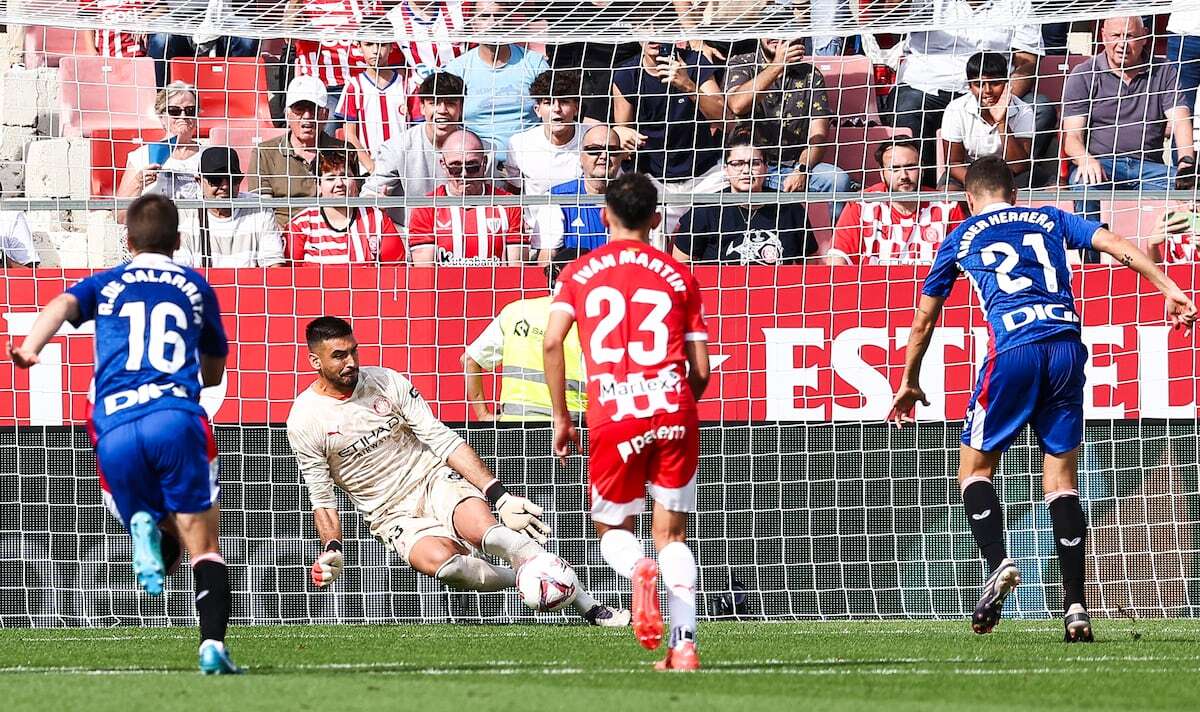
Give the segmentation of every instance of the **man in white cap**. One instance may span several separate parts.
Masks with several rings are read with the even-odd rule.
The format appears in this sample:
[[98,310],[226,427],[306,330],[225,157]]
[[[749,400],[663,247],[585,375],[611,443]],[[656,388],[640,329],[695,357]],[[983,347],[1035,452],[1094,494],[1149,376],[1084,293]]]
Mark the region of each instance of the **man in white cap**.
[[[320,80],[312,76],[302,75],[294,78],[287,87],[285,115],[288,131],[280,136],[260,143],[252,155],[247,172],[247,186],[250,191],[268,197],[312,197],[316,195],[316,180],[314,170],[318,151],[339,151],[347,154],[347,168],[351,175],[358,175],[358,163],[352,147],[344,141],[325,134],[321,125],[328,117],[326,88]],[[281,227],[286,225],[301,206],[295,208],[283,207],[276,209],[276,221]]]

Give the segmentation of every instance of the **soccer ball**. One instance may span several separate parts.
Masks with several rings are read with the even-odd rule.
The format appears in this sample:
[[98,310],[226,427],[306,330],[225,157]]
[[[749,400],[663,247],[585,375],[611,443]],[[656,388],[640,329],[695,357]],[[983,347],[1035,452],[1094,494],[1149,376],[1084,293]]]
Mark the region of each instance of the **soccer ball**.
[[578,579],[572,568],[559,557],[549,553],[542,553],[526,561],[517,572],[516,585],[524,603],[532,609],[541,612],[551,612],[560,610],[574,601],[578,591]]

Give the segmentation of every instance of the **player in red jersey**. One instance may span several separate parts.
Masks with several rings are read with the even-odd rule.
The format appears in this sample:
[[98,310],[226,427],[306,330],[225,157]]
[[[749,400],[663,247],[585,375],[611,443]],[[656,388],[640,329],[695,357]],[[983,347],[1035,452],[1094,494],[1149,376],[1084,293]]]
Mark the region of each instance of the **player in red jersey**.
[[[688,513],[695,511],[699,439],[697,401],[707,385],[710,373],[706,329],[698,284],[689,270],[672,257],[648,244],[648,235],[659,223],[657,190],[646,176],[632,173],[609,183],[601,216],[611,235],[608,243],[571,263],[559,276],[544,341],[546,378],[553,402],[555,453],[565,461],[571,442],[580,443],[567,406],[563,342],[574,321],[578,321],[589,381],[587,420],[592,450],[588,466],[592,515],[605,561],[618,573],[633,580],[633,629],[643,647],[655,650],[661,643],[664,625],[658,602],[657,581],[660,568],[669,595],[670,647],[658,670],[697,670],[695,602],[696,561],[685,541]],[[636,515],[643,511],[647,484],[654,499],[653,536],[659,559],[645,558],[643,545],[634,535]]]

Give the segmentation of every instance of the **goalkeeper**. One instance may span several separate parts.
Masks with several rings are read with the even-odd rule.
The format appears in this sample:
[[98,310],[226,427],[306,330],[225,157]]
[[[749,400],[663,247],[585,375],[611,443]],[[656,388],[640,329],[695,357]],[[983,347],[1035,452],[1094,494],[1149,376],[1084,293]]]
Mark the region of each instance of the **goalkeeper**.
[[[323,588],[339,576],[343,567],[342,536],[334,486],[341,486],[364,517],[372,534],[393,548],[414,569],[459,590],[496,591],[515,586],[515,571],[525,561],[543,552],[550,528],[539,518],[543,510],[525,498],[510,494],[462,438],[434,417],[426,401],[405,377],[385,367],[359,367],[358,346],[349,322],[325,315],[310,322],[306,329],[309,362],[317,374],[317,381],[296,397],[287,421],[287,432],[313,506],[315,525],[324,549],[310,571],[315,585]],[[630,612],[599,604],[581,589],[573,604],[588,624],[620,628],[629,624]],[[497,566],[472,555],[475,549],[509,562],[513,568]],[[487,502],[495,505],[499,523]]]

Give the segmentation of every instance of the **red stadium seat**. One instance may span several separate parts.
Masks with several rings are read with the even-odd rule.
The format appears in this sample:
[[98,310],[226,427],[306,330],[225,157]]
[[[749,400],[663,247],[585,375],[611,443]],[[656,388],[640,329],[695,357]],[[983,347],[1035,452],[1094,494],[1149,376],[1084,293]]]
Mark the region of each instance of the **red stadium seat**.
[[1043,95],[1053,102],[1057,103],[1061,101],[1066,78],[1072,69],[1090,58],[1082,55],[1048,55],[1040,59],[1035,85],[1035,93]]
[[94,133],[90,140],[92,161],[91,180],[91,196],[96,197],[107,197],[115,195],[115,190],[122,178],[128,155],[142,145],[149,142],[162,139],[165,133],[160,129],[144,131],[133,129],[122,129],[109,132],[103,131]]
[[157,92],[153,60],[147,57],[131,58],[91,57],[62,57],[59,68],[61,91],[62,132],[68,136],[90,136],[97,132],[124,129],[150,130],[160,129],[161,125],[154,111],[154,106]]
[[875,160],[874,153],[878,144],[898,137],[910,137],[910,131],[903,128],[899,129],[883,126],[859,127],[849,127],[843,126],[836,129],[836,143],[825,147],[824,161],[834,164],[850,173],[851,177],[863,186],[868,187],[881,181],[878,164]]
[[271,125],[265,69],[258,57],[236,58],[177,58],[170,61],[170,75],[172,80],[183,81],[196,87],[199,106],[199,136],[208,137],[214,128],[255,128],[261,125]]
[[257,145],[263,141],[285,134],[286,130],[267,126],[257,128],[235,128],[215,127],[209,137],[209,145],[220,146],[229,146],[235,149],[239,157],[243,171],[248,170],[251,156]]
[[835,119],[833,123],[839,125],[848,119],[874,120],[878,124],[876,98],[871,79],[873,72],[871,60],[864,56],[839,56],[835,57],[813,57],[808,60],[823,74],[831,113]]
[[61,58],[72,56],[94,56],[95,52],[85,40],[81,31],[43,26],[27,26],[24,32],[24,60],[26,68],[59,67]]

